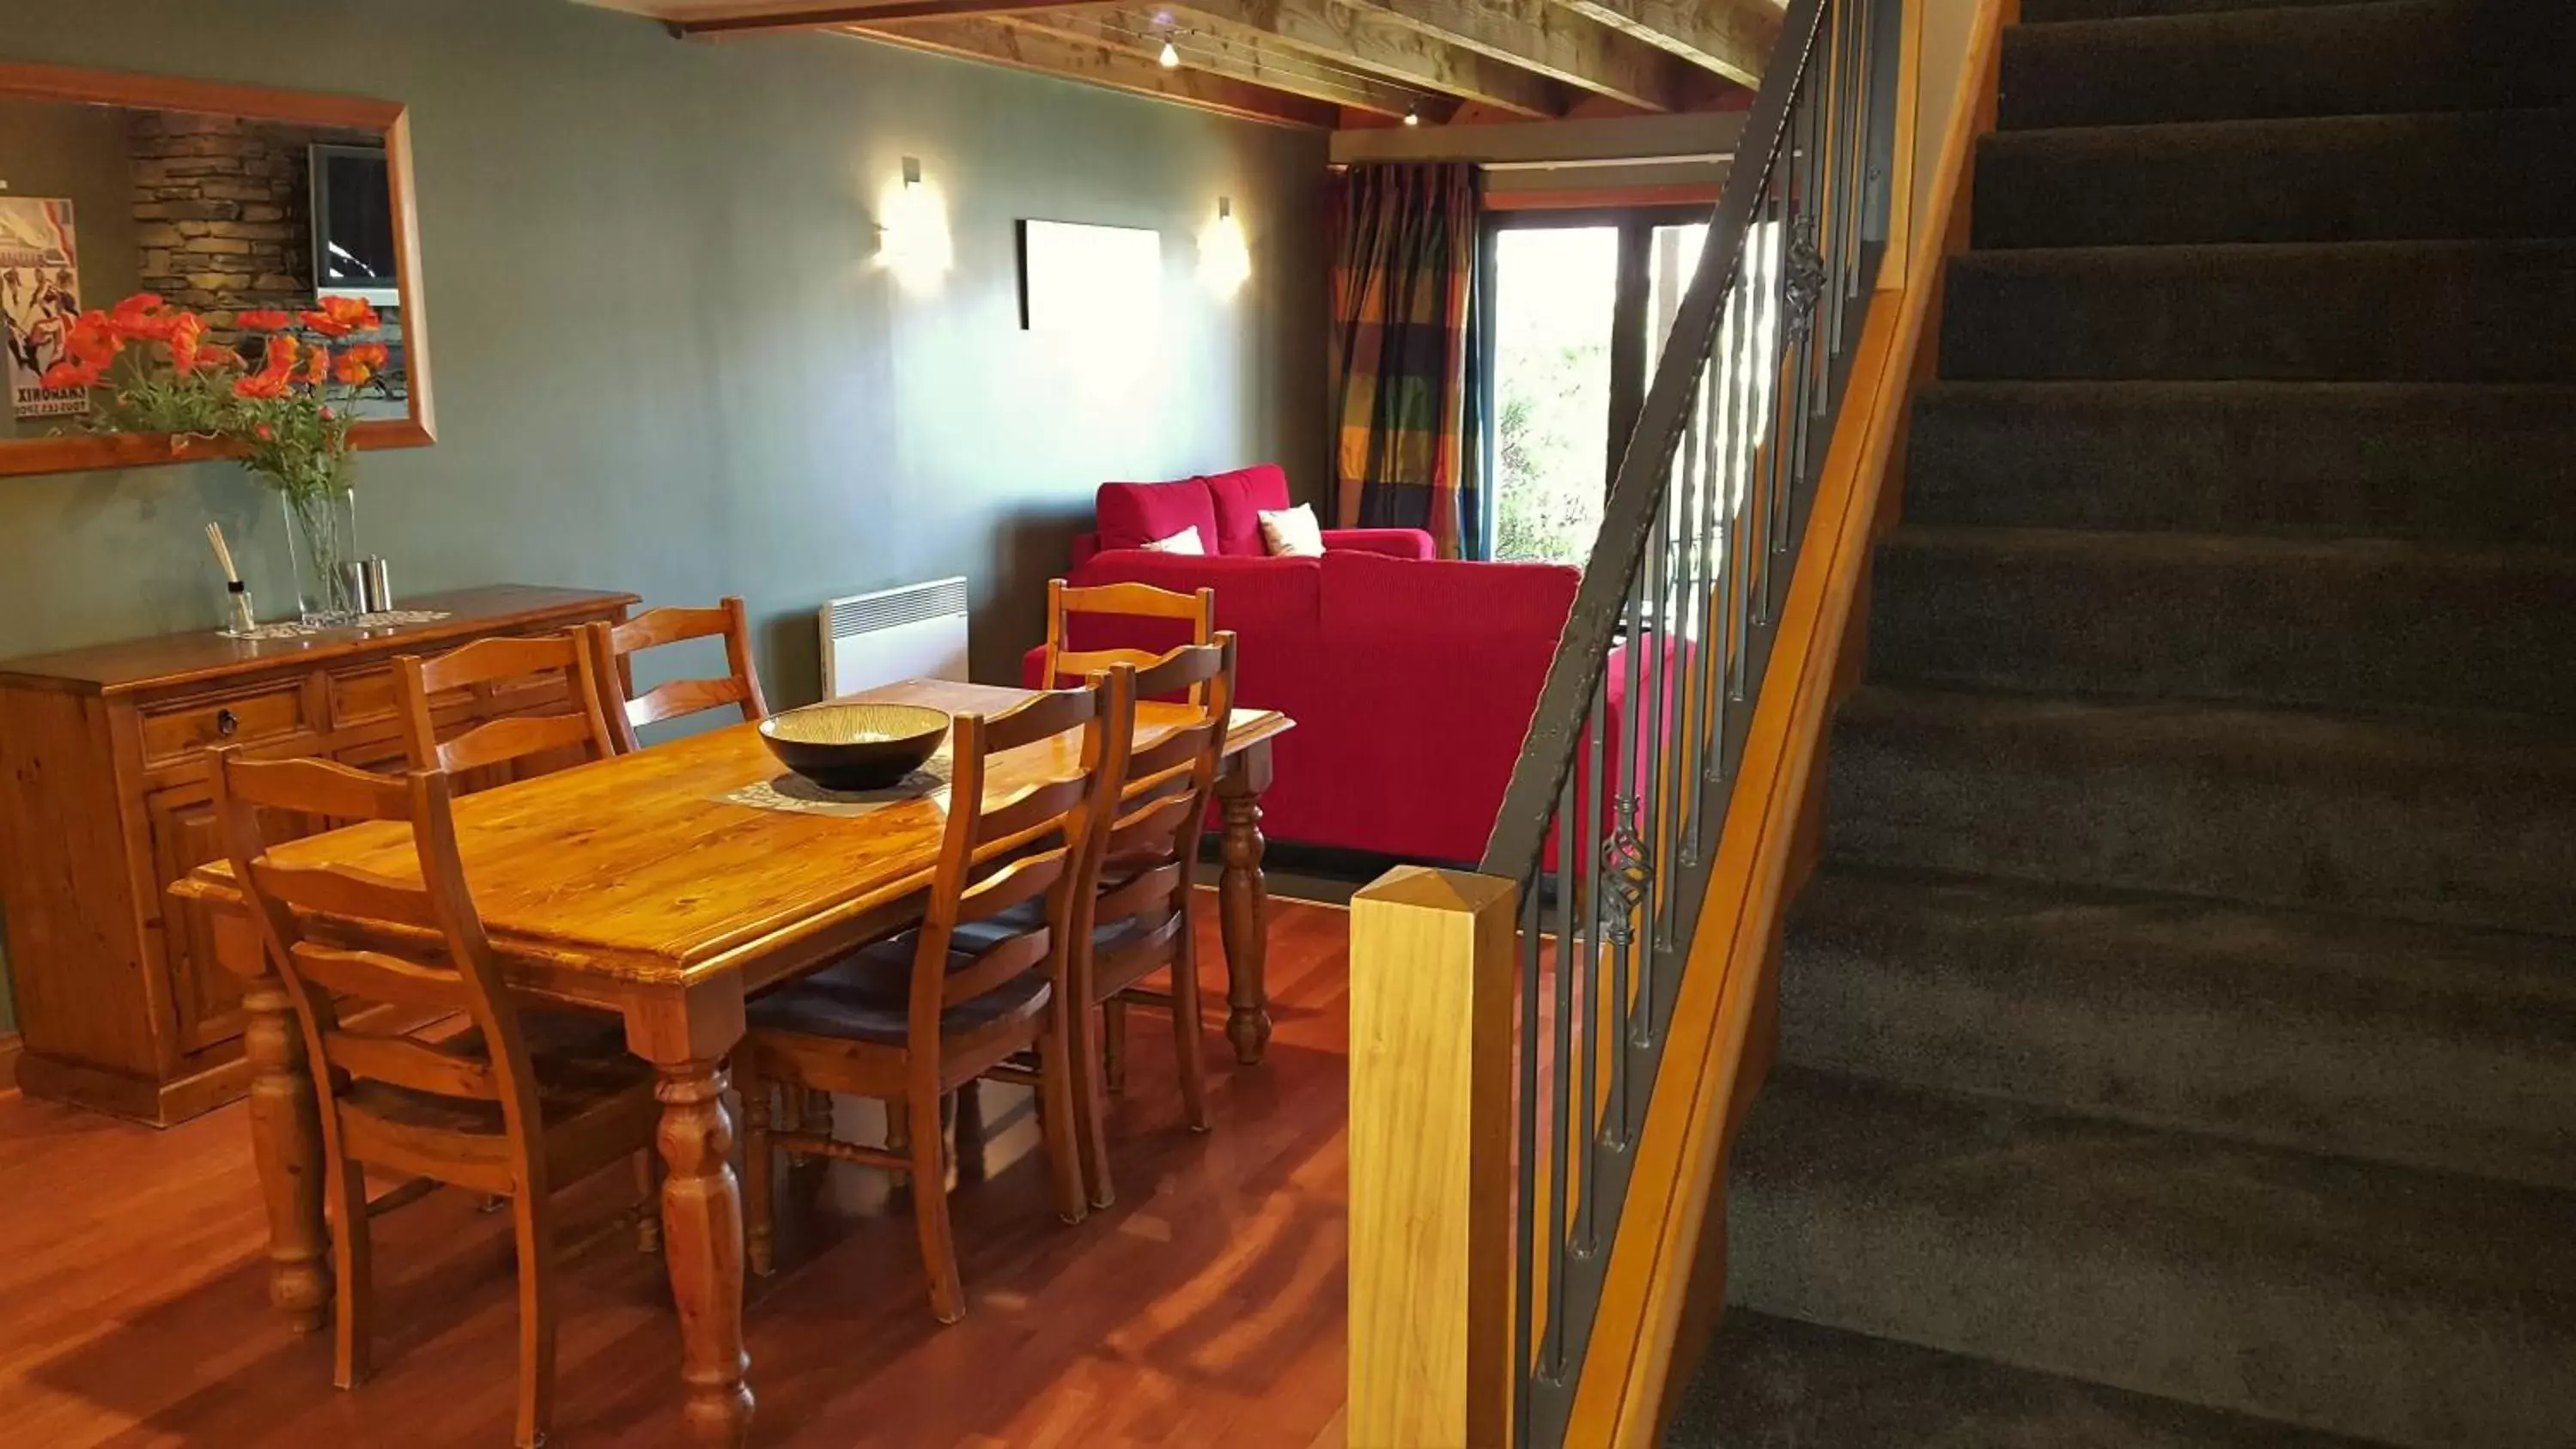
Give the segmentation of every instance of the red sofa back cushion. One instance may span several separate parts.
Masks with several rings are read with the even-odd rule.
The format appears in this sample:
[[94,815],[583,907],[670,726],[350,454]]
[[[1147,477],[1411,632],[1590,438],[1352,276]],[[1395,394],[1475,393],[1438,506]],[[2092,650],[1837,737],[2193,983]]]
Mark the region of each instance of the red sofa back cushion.
[[1542,636],[1551,641],[1561,636],[1582,577],[1579,569],[1564,565],[1399,559],[1353,550],[1328,551],[1321,560],[1323,625],[1335,634],[1465,634],[1483,636]]
[[1218,552],[1217,518],[1210,492],[1198,478],[1165,483],[1104,483],[1096,493],[1096,512],[1100,549],[1140,549],[1187,528],[1197,530],[1203,549],[1212,554]]
[[1191,557],[1130,550],[1100,553],[1078,570],[1072,580],[1078,587],[1129,581],[1192,595],[1203,586],[1217,592],[1217,628],[1238,630],[1269,626],[1313,627],[1321,616],[1322,560],[1293,558]]
[[1288,482],[1282,469],[1276,464],[1265,464],[1203,478],[1215,512],[1216,553],[1237,556],[1265,556],[1267,552],[1258,517],[1259,512],[1285,510],[1291,506]]

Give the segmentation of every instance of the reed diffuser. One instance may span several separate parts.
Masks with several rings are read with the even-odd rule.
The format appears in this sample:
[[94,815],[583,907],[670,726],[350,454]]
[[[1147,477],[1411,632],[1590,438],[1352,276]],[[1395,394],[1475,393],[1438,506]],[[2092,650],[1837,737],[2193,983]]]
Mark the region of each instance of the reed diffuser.
[[256,612],[251,595],[238,570],[219,523],[209,522],[204,530],[226,582],[226,625],[223,632],[234,635],[248,635],[257,629]]

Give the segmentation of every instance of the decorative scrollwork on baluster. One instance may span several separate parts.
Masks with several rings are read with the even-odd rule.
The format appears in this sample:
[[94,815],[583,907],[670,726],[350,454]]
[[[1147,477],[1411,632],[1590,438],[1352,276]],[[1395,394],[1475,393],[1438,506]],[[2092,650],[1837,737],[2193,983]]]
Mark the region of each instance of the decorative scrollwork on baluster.
[[1816,305],[1823,295],[1828,278],[1827,267],[1802,220],[1794,215],[1789,220],[1790,240],[1783,263],[1783,285],[1785,296],[1784,331],[1792,343],[1803,343],[1814,325]]
[[1640,800],[1634,796],[1613,797],[1614,829],[1602,843],[1601,938],[1612,945],[1627,947],[1634,939],[1633,921],[1645,898],[1652,876],[1652,861],[1638,827]]

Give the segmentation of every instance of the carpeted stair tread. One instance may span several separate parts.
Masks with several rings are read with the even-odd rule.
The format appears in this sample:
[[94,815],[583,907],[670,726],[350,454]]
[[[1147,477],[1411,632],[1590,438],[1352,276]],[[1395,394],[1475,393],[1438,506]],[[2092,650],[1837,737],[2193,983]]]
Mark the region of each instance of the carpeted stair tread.
[[1973,252],[1951,261],[1946,286],[1939,375],[1952,380],[2335,380],[2506,383],[2576,381],[2576,240],[2510,240],[2060,248]]
[[1743,1127],[1730,1176],[1729,1301],[1743,1307],[2389,1444],[2416,1446],[2576,1446],[2576,1233],[2576,1195],[2294,1152],[1788,1068],[1776,1071]]
[[2347,240],[2576,237],[2576,146],[2576,110],[2564,108],[2261,120],[1999,132],[1980,142],[1975,186],[1974,244],[1980,248]]
[[2576,394],[2576,388],[2431,384],[2229,382],[1946,382],[1923,389],[1915,399],[1902,507],[1908,522],[2211,532],[2228,531],[2565,544],[2576,541]]
[[1956,1093],[1990,1095],[2250,1141],[2564,1188],[2576,1188],[2576,946],[2560,938],[2462,930],[2164,895],[1841,868],[1822,871],[1802,895],[1788,933],[1780,984],[1784,1059],[1800,1065]]
[[2203,534],[1907,525],[1882,545],[1873,576],[1869,646],[1872,677],[1888,684],[2233,701],[2355,709],[2498,709],[2576,717],[2576,550],[2363,539],[2295,539]]
[[1667,1449],[2362,1449],[2357,1441],[2121,1391],[2091,1383],[1737,1309],[1726,1316],[1705,1366],[1687,1389],[1663,1442]]
[[2487,0],[2367,0],[2349,5],[2278,6],[2015,26],[2004,34],[1999,120],[2005,129],[2552,106],[2576,100],[2576,23],[2564,5]]
[[2439,923],[2576,935],[2576,747],[2556,725],[2489,716],[2369,718],[2196,704],[2113,702],[1872,687],[1857,691],[1842,709],[1830,752],[1825,850],[1853,864],[2158,892]]

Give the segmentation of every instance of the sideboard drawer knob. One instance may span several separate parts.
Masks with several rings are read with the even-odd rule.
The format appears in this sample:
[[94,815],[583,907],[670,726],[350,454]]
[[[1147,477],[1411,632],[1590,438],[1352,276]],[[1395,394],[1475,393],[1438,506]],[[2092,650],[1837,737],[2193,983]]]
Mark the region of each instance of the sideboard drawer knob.
[[216,731],[219,737],[230,738],[239,730],[239,720],[233,711],[227,708],[219,710],[215,718]]

